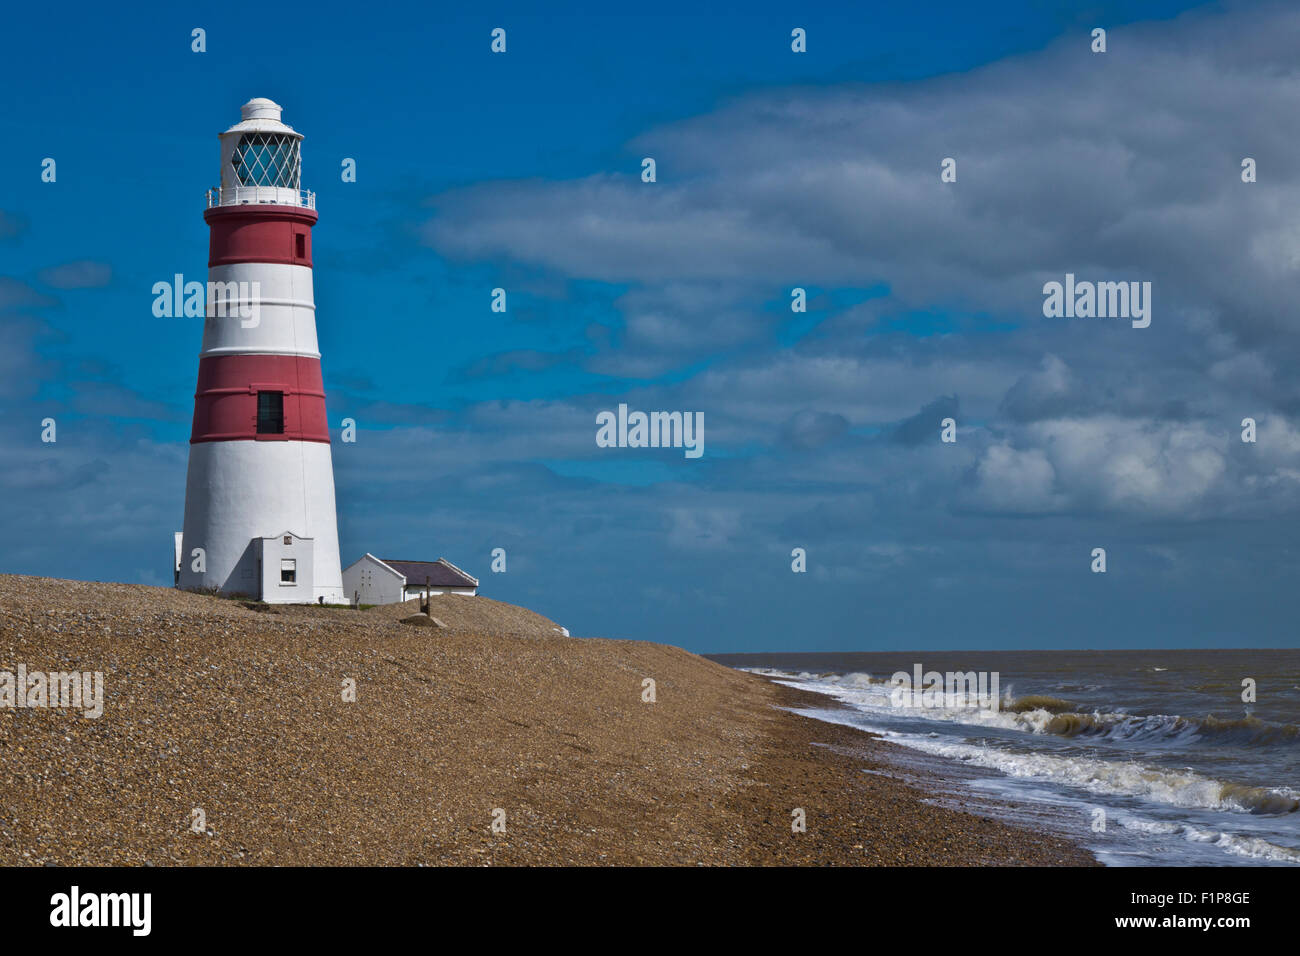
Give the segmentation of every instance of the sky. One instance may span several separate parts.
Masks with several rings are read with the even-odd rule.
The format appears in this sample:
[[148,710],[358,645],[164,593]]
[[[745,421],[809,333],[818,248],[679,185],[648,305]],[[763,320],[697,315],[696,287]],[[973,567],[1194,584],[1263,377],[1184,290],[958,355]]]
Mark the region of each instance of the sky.
[[[205,190],[217,182],[217,138],[253,96],[275,99],[303,141],[303,185],[318,194],[313,245],[318,328],[333,444],[342,558],[448,559],[481,579],[483,595],[535,608],[578,635],[655,640],[701,652],[853,650],[1294,646],[1300,444],[1294,293],[1300,274],[1299,11],[1257,3],[755,4],[664,4],[619,17],[585,5],[497,5],[465,15],[418,4],[281,6],[270,20],[262,4],[15,7],[0,46],[0,455],[0,572],[171,585],[172,533],[180,529],[201,320],[153,316],[154,282],[206,278]],[[1043,285],[1063,278],[1152,283],[1150,327],[1122,319],[1045,317]],[[618,407],[703,414],[704,452],[598,446],[596,416]],[[338,441],[342,418],[357,421],[356,443]],[[506,53],[490,51],[493,28],[506,29]],[[41,442],[43,418],[57,421],[57,442]],[[506,572],[490,571],[493,548],[506,549]],[[807,312],[792,312],[792,289],[806,289]],[[491,311],[492,289],[506,289],[507,311]],[[793,28],[806,30],[807,52],[791,51]],[[206,52],[191,51],[193,28],[206,29]],[[956,442],[941,441],[942,419],[956,421]],[[1256,420],[1256,442],[1242,442],[1243,418]],[[1245,157],[1256,160],[1257,182],[1242,182]],[[655,159],[656,182],[642,182],[643,158]],[[1096,27],[1106,29],[1106,52],[1091,51]]]

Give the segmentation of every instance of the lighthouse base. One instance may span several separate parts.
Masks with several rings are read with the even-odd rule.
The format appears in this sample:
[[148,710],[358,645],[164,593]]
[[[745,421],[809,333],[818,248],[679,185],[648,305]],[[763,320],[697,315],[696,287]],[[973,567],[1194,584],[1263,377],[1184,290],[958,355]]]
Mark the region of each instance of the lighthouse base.
[[275,603],[346,603],[340,566],[330,445],[322,442],[280,441],[225,441],[191,443],[177,587],[188,590],[201,590]]

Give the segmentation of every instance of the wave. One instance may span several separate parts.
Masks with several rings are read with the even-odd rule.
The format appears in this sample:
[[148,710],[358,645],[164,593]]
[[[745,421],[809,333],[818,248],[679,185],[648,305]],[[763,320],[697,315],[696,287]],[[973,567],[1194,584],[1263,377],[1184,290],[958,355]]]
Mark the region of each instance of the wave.
[[1038,753],[1027,753],[890,733],[889,739],[915,749],[1001,772],[1012,777],[1045,780],[1097,793],[1139,797],[1174,806],[1273,815],[1293,813],[1300,809],[1300,792],[1286,788],[1254,787],[1215,780],[1192,771],[1161,770],[1133,761],[1122,762]]
[[1118,812],[1112,819],[1119,827],[1141,833],[1164,837],[1181,837],[1189,842],[1213,845],[1231,854],[1251,859],[1283,863],[1300,863],[1300,849],[1278,845],[1261,837],[1240,835],[1214,829],[1193,826],[1189,823],[1149,819]]
[[1103,739],[1118,742],[1155,742],[1186,745],[1199,743],[1234,744],[1251,747],[1300,745],[1300,725],[1268,722],[1252,715],[1230,718],[1154,714],[1140,715],[1118,712],[1079,712],[1076,704],[1062,698],[1035,694],[1013,697],[1008,693],[997,712],[977,707],[895,707],[890,697],[891,686],[887,680],[874,681],[867,673],[829,674],[795,673],[766,669],[753,669],[757,673],[802,685],[805,689],[828,693],[866,712],[881,711],[917,719],[1000,727],[1004,729],[1071,738]]
[[1013,700],[1010,704],[1005,705],[1003,709],[1015,713],[1020,713],[1037,710],[1042,710],[1052,713],[1071,711],[1076,705],[1058,698],[1042,695],[1028,695]]
[[1300,728],[1295,725],[1271,723],[1252,716],[1237,718],[1219,718],[1212,715],[1200,718],[1171,715],[1136,715],[1117,713],[1080,713],[1048,708],[1018,708],[1019,700],[1011,705],[1033,732],[1051,734],[1064,737],[1098,737],[1116,740],[1139,741],[1163,740],[1168,742],[1191,743],[1206,741],[1218,744],[1231,743],[1254,747],[1267,745],[1300,743]]

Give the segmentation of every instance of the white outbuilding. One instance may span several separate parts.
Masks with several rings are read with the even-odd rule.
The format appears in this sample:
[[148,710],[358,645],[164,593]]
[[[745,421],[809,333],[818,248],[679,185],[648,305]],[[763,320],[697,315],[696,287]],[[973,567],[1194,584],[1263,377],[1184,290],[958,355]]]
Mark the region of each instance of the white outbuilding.
[[348,598],[362,604],[376,605],[398,603],[431,594],[477,595],[479,580],[442,558],[432,562],[382,559],[368,553],[343,570],[343,585]]

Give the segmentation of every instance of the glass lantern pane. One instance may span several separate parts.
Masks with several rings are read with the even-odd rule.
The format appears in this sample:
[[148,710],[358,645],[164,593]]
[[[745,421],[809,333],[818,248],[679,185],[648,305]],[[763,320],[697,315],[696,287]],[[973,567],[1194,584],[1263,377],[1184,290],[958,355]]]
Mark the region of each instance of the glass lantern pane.
[[243,136],[232,154],[231,165],[238,182],[246,186],[267,186],[289,188],[300,188],[300,160],[299,141],[293,137],[274,134],[254,133]]

